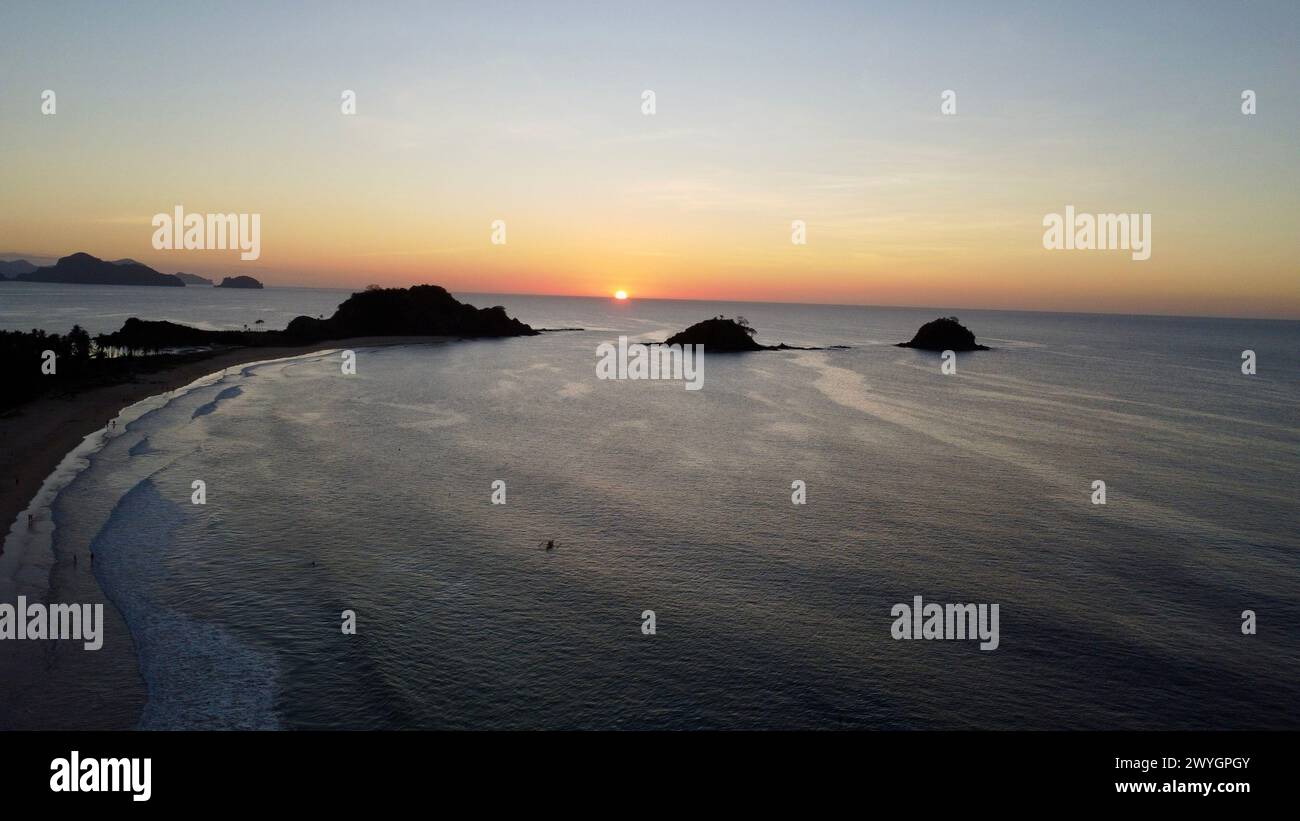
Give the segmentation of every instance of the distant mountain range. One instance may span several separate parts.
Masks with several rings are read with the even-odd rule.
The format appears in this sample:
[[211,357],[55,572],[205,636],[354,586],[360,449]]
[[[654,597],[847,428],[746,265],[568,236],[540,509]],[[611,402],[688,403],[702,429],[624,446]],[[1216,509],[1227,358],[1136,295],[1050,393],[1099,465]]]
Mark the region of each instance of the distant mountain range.
[[184,282],[173,275],[163,274],[138,262],[124,261],[120,264],[100,259],[86,253],[80,252],[59,259],[53,266],[43,267],[18,275],[17,280],[27,282],[60,283],[75,284],[150,285],[184,287]]
[[39,267],[25,259],[12,261],[0,261],[0,279],[16,279],[18,275],[32,272]]
[[[165,274],[133,259],[103,260],[82,251],[60,258],[54,265],[38,266],[26,260],[0,261],[0,279],[26,282],[109,285],[138,285],[183,287],[187,285],[214,286],[213,280],[194,274],[185,273]],[[258,280],[247,276],[226,277],[218,287],[237,288],[264,288]]]

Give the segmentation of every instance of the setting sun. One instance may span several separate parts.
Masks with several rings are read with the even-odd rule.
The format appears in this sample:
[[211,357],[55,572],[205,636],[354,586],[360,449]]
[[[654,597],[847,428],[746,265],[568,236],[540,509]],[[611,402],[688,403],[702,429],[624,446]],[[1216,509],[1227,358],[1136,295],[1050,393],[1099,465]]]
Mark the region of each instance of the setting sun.
[[628,293],[624,290],[617,290],[614,295],[615,299],[620,301],[628,299]]

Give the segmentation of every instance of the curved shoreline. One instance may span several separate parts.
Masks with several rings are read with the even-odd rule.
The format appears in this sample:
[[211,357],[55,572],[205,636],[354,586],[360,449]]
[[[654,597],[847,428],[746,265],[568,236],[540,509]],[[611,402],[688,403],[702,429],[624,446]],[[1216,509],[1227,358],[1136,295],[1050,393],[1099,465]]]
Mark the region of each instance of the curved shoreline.
[[107,422],[135,403],[182,388],[200,379],[231,367],[248,365],[258,361],[295,357],[346,347],[372,347],[449,341],[450,337],[362,337],[327,341],[292,347],[239,348],[214,352],[211,356],[145,375],[129,382],[90,388],[65,397],[41,397],[0,416],[0,441],[6,444],[0,454],[0,476],[13,477],[14,481],[0,496],[0,520],[8,534],[40,490],[46,480],[86,437],[104,428]]
[[[139,407],[141,415],[164,405],[176,395],[223,376],[230,368],[293,359],[340,349],[446,342],[450,337],[360,337],[290,347],[226,349],[118,384],[90,388],[66,397],[37,399],[0,418],[0,440],[6,444],[0,455],[0,475],[15,481],[0,497],[0,521],[8,523],[0,550],[0,601],[9,601],[19,594],[48,596],[58,587],[81,602],[105,603],[119,629],[126,627],[92,574],[68,579],[53,550],[52,502],[89,464],[89,458],[105,444],[108,419],[120,420],[116,430],[123,431],[130,420],[122,416]],[[0,651],[0,672],[11,685],[0,696],[0,728],[128,729],[135,726],[145,699],[134,645],[128,640],[108,657],[98,653],[122,692],[115,692],[109,704],[102,700],[86,709],[45,694],[78,686],[72,682],[85,676],[82,654],[65,655],[43,642],[3,642]],[[122,680],[127,669],[135,673],[136,687]]]

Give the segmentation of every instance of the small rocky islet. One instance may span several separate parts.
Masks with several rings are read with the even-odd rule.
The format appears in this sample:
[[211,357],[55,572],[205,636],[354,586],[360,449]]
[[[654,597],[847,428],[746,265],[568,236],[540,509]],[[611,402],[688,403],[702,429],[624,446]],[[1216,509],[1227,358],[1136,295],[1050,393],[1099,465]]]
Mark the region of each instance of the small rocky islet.
[[756,330],[742,317],[731,319],[719,316],[695,324],[665,340],[664,345],[703,345],[705,352],[741,352],[771,350],[820,350],[820,348],[803,348],[782,344],[771,346],[762,345],[753,340]]
[[991,350],[986,346],[978,344],[975,335],[960,323],[956,316],[938,318],[922,325],[909,342],[897,343],[897,347],[912,348],[936,352],[948,351],[961,352]]

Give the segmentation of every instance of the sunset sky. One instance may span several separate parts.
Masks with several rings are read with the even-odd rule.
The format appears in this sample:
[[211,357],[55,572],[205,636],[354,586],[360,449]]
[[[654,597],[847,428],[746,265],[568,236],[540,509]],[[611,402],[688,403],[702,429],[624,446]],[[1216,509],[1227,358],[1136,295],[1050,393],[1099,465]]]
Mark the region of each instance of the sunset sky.
[[[1295,3],[824,3],[814,15],[804,3],[477,3],[113,4],[4,3],[0,17],[0,255],[54,257],[81,250],[106,258],[132,257],[165,271],[255,275],[271,285],[442,284],[454,291],[662,297],[1122,312],[1300,317],[1300,28]],[[189,211],[261,213],[262,258],[242,263],[235,251],[154,251],[150,218],[179,204]],[[1154,252],[1142,263],[1122,251],[1046,251],[1042,218],[1069,205],[1088,213],[1151,213]],[[956,91],[957,115],[940,115],[940,93]],[[1241,114],[1242,89],[1256,91],[1258,114]],[[807,245],[791,244],[791,221],[807,222]],[[344,88],[358,95],[355,116],[339,111]],[[57,93],[57,115],[39,111],[45,88]],[[491,244],[491,223],[506,221],[507,245]],[[642,91],[655,91],[657,114],[642,115]]]

